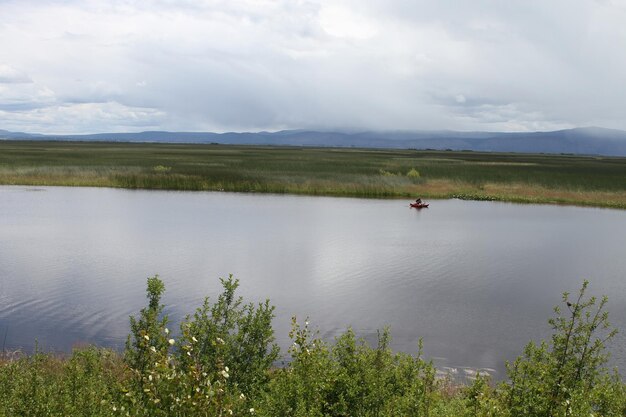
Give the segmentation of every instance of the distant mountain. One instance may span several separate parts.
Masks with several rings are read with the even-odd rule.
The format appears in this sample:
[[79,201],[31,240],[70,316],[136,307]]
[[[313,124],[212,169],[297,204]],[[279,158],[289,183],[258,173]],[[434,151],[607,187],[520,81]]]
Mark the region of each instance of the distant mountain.
[[33,139],[40,138],[44,137],[44,135],[38,134],[33,134],[21,132],[12,132],[0,129],[0,139]]
[[95,141],[186,143],[208,143],[231,144],[309,146],[332,147],[361,147],[372,148],[460,150],[530,153],[556,153],[616,156],[626,156],[626,131],[594,127],[588,127],[546,132],[471,132],[449,131],[380,131],[352,132],[293,130],[270,132],[215,133],[209,132],[175,132],[157,131],[134,133],[108,133],[77,135],[44,135],[0,130],[0,139]]

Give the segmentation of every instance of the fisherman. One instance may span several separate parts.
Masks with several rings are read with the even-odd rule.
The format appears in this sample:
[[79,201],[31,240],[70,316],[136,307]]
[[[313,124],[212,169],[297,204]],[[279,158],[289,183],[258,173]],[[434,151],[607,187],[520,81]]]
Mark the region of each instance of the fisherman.
[[422,202],[421,198],[417,198],[415,202],[418,204],[422,204]]

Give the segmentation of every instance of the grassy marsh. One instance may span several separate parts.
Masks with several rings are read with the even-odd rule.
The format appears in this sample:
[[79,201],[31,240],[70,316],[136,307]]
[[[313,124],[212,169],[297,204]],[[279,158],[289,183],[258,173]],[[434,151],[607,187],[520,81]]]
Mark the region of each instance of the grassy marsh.
[[382,198],[410,198],[417,195],[427,198],[455,198],[535,203],[568,204],[620,208],[626,208],[626,158],[587,156],[371,149],[278,147],[186,144],[0,141],[0,184],[34,185],[95,186],[126,188],[284,193]]

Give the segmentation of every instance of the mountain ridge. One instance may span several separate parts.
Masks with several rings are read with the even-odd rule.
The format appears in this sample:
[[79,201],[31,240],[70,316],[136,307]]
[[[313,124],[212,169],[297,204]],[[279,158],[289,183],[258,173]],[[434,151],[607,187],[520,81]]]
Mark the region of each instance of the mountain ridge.
[[404,149],[466,150],[492,152],[575,154],[614,156],[626,156],[626,131],[596,127],[579,127],[552,131],[520,132],[491,132],[475,131],[471,132],[447,130],[431,131],[359,131],[351,132],[315,130],[283,130],[275,132],[185,132],[153,131],[117,133],[103,133],[72,135],[50,135],[0,130],[0,139],[9,140],[109,141],[120,142],[183,143],[208,143],[250,145],[345,147]]

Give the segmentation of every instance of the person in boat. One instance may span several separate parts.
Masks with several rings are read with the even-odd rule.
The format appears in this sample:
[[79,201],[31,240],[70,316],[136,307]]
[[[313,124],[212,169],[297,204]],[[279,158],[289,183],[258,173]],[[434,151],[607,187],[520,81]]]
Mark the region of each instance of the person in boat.
[[422,202],[421,198],[417,198],[415,201],[416,204],[422,204]]

